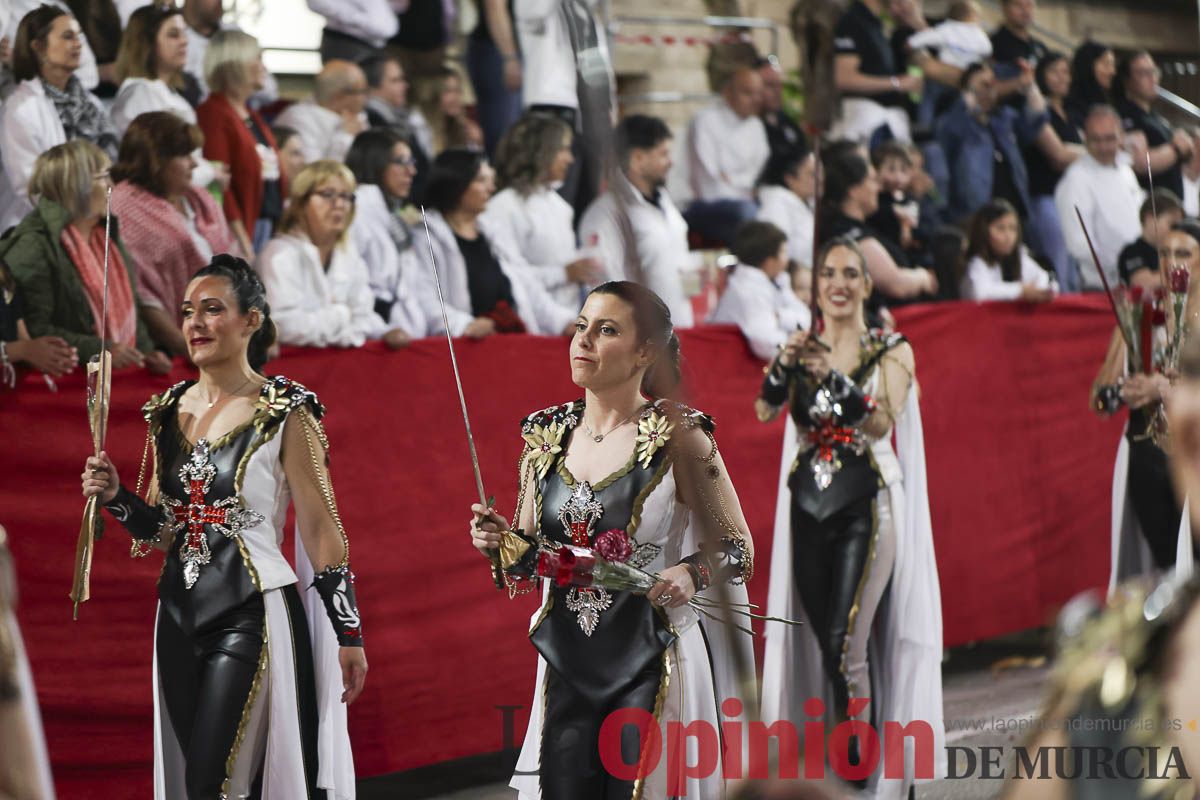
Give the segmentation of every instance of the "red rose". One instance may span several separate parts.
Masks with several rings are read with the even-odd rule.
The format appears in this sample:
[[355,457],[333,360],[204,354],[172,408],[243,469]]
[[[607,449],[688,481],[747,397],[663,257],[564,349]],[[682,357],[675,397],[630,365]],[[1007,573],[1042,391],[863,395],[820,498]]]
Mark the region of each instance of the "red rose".
[[574,567],[576,559],[574,552],[566,546],[561,546],[557,552],[559,565],[563,568],[570,569]]
[[595,542],[595,550],[607,561],[615,563],[622,563],[628,560],[633,552],[632,543],[624,530],[618,529],[610,529],[598,535]]
[[1155,308],[1152,313],[1152,324],[1155,326],[1165,326],[1167,321],[1165,311],[1160,308]]
[[1188,269],[1184,267],[1174,267],[1169,272],[1169,281],[1171,292],[1182,294],[1187,292],[1189,287],[1190,277]]
[[1136,305],[1141,303],[1144,295],[1144,287],[1137,285],[1135,285],[1128,288],[1128,295],[1130,302]]

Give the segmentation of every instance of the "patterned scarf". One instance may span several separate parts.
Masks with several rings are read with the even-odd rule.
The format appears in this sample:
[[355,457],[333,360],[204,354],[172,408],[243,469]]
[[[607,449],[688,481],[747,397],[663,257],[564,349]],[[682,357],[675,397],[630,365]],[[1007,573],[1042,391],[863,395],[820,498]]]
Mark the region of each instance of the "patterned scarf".
[[[73,224],[63,227],[61,243],[79,273],[95,321],[96,335],[101,336],[103,312],[104,254],[104,225],[100,224],[94,226],[87,241]],[[131,284],[120,250],[113,238],[109,244],[109,268],[107,337],[108,341],[132,346],[136,345],[137,319]]]
[[409,225],[402,215],[402,205],[391,205],[387,218],[387,224],[388,232],[397,251],[402,253],[413,246],[413,241],[411,229]]
[[119,142],[119,138],[109,117],[92,99],[76,76],[71,75],[64,91],[42,80],[46,96],[52,101],[63,126],[66,140],[85,139],[94,143],[107,153],[111,160],[116,160]]

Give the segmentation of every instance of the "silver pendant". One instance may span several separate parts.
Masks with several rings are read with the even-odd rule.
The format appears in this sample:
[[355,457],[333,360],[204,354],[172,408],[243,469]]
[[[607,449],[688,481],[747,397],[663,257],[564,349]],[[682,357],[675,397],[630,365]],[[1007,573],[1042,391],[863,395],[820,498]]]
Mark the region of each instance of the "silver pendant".
[[592,437],[593,441],[597,443],[601,443],[604,439],[604,435],[595,435]]
[[612,603],[612,598],[604,588],[594,587],[585,589],[570,588],[566,600],[566,605],[569,610],[577,613],[577,622],[585,634],[590,637],[593,633],[598,623],[600,613],[610,607]]

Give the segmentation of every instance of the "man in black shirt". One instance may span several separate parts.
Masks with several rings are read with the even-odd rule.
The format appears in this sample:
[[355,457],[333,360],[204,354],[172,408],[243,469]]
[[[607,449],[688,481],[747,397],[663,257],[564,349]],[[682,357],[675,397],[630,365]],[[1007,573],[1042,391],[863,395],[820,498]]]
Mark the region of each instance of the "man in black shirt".
[[[1175,131],[1165,119],[1153,110],[1152,105],[1158,95],[1159,70],[1148,52],[1141,51],[1125,59],[1120,66],[1118,77],[1125,94],[1118,100],[1117,109],[1126,133],[1140,132],[1144,139],[1155,186],[1170,189],[1178,198],[1183,196],[1182,165],[1191,160],[1193,148],[1191,138],[1183,131]],[[1144,188],[1149,186],[1149,177],[1146,173],[1146,155],[1135,151],[1133,166]]]
[[1148,197],[1143,203],[1139,212],[1142,230],[1141,236],[1122,250],[1118,257],[1118,269],[1122,283],[1126,285],[1139,285],[1150,289],[1160,285],[1158,248],[1161,239],[1185,216],[1178,196],[1168,189],[1156,188],[1152,199]]
[[[921,92],[922,79],[899,71],[881,20],[882,0],[856,0],[841,17],[835,27],[835,84],[845,100],[866,99],[885,107],[904,110],[906,106],[906,94]],[[889,124],[895,137],[907,141],[909,137],[907,113],[878,119],[879,125]],[[866,139],[859,130],[846,130],[843,134],[858,140]],[[853,122],[844,111],[842,123]],[[865,131],[868,137],[873,131]]]
[[761,118],[765,128],[772,159],[781,158],[793,153],[804,152],[808,150],[807,138],[799,126],[783,109],[782,95],[783,77],[778,61],[774,55],[758,59],[756,67],[762,79],[763,89],[761,96],[762,104]]
[[1022,93],[1033,80],[1033,68],[1048,52],[1046,45],[1032,35],[1037,0],[1001,0],[1003,23],[991,36],[997,95],[1015,107],[1020,107],[1024,101]]

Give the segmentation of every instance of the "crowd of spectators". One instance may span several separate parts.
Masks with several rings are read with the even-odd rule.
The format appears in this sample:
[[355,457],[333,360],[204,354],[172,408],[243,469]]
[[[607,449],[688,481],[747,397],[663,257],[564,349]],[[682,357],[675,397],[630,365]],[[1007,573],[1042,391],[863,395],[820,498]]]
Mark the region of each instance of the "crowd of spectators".
[[[15,1],[0,21],[0,333],[9,345],[3,355],[54,376],[95,354],[104,336],[118,365],[164,370],[187,349],[178,328],[180,301],[190,276],[218,253],[230,252],[254,262],[264,280],[282,344],[349,348],[377,338],[392,348],[445,332],[434,277],[440,278],[451,335],[480,338],[503,333],[569,334],[586,291],[607,279],[639,280],[664,298],[677,329],[707,321],[740,325],[754,352],[765,359],[798,326],[808,326],[814,253],[832,237],[849,236],[862,246],[872,284],[871,319],[887,326],[893,305],[939,299],[1046,301],[1063,292],[1097,290],[1102,285],[1075,213],[1085,222],[1109,283],[1156,286],[1161,232],[1200,212],[1200,149],[1196,131],[1172,126],[1156,109],[1160,73],[1150,52],[1117,53],[1103,43],[1085,42],[1072,53],[1055,53],[1035,36],[1035,0],[1001,0],[1002,24],[988,33],[975,0],[954,0],[944,20],[926,19],[918,0],[853,0],[836,23],[833,71],[841,108],[818,151],[784,103],[785,69],[773,55],[748,58],[725,71],[713,101],[677,132],[656,116],[615,114],[605,34],[586,4],[557,0],[475,0],[478,24],[466,35],[463,69],[445,57],[460,8],[454,0],[307,0],[326,20],[320,48],[323,65],[304,99],[283,101],[256,39],[226,19],[220,0],[53,2]],[[706,319],[698,314],[699,246],[733,253]],[[98,294],[106,256],[113,272],[106,320]],[[671,198],[667,178],[678,168],[688,196]],[[111,210],[109,251],[104,253],[104,221]]]

